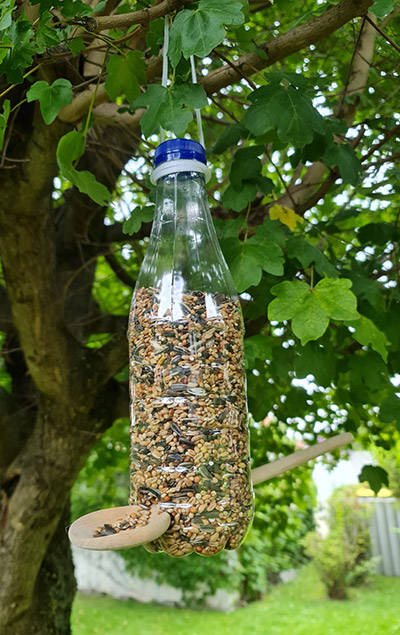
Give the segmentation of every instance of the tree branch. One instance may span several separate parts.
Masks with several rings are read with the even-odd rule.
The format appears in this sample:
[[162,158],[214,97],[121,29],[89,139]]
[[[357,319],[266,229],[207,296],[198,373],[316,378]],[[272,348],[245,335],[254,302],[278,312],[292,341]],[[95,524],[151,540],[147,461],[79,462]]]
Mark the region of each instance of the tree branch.
[[142,223],[140,230],[131,236],[123,233],[123,223],[118,223],[118,222],[111,225],[104,226],[103,233],[101,238],[101,242],[107,244],[117,242],[122,243],[120,242],[128,243],[133,241],[140,240],[144,238],[149,236],[152,224],[150,223]]
[[157,5],[133,12],[109,16],[100,16],[96,18],[91,17],[88,30],[92,32],[98,32],[109,29],[121,29],[136,25],[147,25],[152,21],[156,19],[179,10],[183,5],[194,0],[165,0]]
[[387,131],[382,139],[378,142],[372,145],[369,151],[362,157],[361,161],[364,162],[371,156],[373,155],[376,150],[377,150],[383,145],[392,137],[400,133],[400,123],[391,129]]
[[367,20],[382,37],[399,53],[400,53],[400,47],[380,29],[378,25],[367,15],[366,18]]
[[72,360],[78,345],[68,333],[65,327],[62,308],[59,301],[59,290],[56,284],[56,261],[53,236],[53,224],[54,216],[52,198],[53,178],[59,173],[55,158],[57,142],[66,128],[58,122],[49,127],[43,122],[40,112],[36,107],[32,127],[32,133],[25,151],[28,162],[18,164],[14,171],[15,178],[11,180],[4,174],[0,174],[0,185],[2,193],[2,204],[0,208],[0,250],[5,282],[13,319],[31,376],[38,389],[44,394],[58,398],[62,404],[71,399],[71,368],[75,366]]
[[[292,54],[317,42],[327,37],[352,19],[365,14],[369,7],[373,4],[373,0],[341,0],[338,4],[328,10],[320,16],[285,33],[264,44],[260,47],[267,55],[267,59],[263,59],[254,53],[248,53],[240,57],[236,65],[245,76],[252,76],[255,72],[270,66]],[[211,72],[200,82],[209,95],[237,81],[237,71],[229,66],[223,66]]]
[[128,286],[132,289],[135,287],[136,282],[125,270],[122,266],[117,259],[114,254],[109,253],[105,255],[106,261],[119,279],[122,283]]
[[[335,118],[343,118],[350,127],[355,118],[359,102],[359,95],[363,93],[368,82],[368,78],[373,55],[376,34],[373,28],[364,19],[361,25],[350,62],[345,86],[340,96],[338,105],[334,111]],[[279,198],[278,203],[284,206],[292,206],[298,214],[311,208],[309,203],[315,197],[307,198],[314,192],[320,201],[319,190],[315,191],[315,186],[320,183],[327,167],[319,160],[307,169],[300,184],[289,186],[289,191]],[[353,103],[347,105],[345,97],[350,94],[355,96]],[[323,190],[326,195],[329,188]],[[329,178],[327,182],[333,184]]]
[[128,362],[128,343],[126,334],[127,320],[126,320],[124,329],[113,337],[110,341],[99,349],[87,349],[87,365],[86,363],[87,375],[86,386],[90,395],[96,392],[110,380],[113,376],[124,368]]

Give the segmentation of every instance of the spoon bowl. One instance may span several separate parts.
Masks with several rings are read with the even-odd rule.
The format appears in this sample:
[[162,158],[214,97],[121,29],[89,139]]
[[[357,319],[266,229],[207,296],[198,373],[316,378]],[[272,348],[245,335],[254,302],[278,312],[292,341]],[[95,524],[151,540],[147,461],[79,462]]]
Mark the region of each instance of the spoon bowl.
[[120,531],[114,534],[94,537],[94,533],[98,527],[115,523],[119,521],[129,520],[131,514],[143,510],[138,504],[102,509],[83,516],[76,520],[69,528],[68,535],[72,544],[81,548],[93,550],[112,550],[128,548],[148,543],[160,537],[170,527],[171,517],[167,512],[161,512],[157,504],[152,506],[149,519],[146,525]]

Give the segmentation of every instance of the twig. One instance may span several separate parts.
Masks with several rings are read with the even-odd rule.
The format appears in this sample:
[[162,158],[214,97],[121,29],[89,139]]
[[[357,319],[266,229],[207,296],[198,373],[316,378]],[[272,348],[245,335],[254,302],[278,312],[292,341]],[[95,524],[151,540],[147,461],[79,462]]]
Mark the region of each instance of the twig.
[[371,146],[370,150],[361,158],[361,162],[363,162],[367,160],[371,155],[383,145],[393,136],[400,132],[400,124],[398,124],[384,135],[383,139],[377,143]]
[[400,47],[390,38],[386,35],[374,21],[370,19],[368,15],[365,15],[365,18],[375,29],[399,54],[400,52]]
[[132,290],[135,286],[136,282],[124,269],[117,259],[113,254],[106,254],[105,258],[107,262],[116,275],[122,283],[132,288]]
[[267,149],[264,150],[264,151],[267,157],[271,164],[275,169],[277,173],[279,178],[283,185],[286,192],[290,199],[292,203],[294,208],[295,208],[296,204],[288,187],[277,165],[273,162],[271,157]]
[[[239,66],[237,66],[230,60],[224,55],[215,49],[214,48],[213,54],[230,66],[238,75],[240,78],[245,80],[254,92],[255,89],[256,91],[256,86],[252,80],[251,80],[244,75]],[[256,71],[258,72],[257,68]]]

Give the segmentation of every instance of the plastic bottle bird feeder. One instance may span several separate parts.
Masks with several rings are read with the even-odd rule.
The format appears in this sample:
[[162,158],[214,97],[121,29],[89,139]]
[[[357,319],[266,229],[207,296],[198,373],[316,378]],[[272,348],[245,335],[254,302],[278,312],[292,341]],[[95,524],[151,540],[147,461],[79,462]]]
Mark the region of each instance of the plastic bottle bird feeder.
[[252,481],[258,483],[351,441],[352,434],[340,435],[271,464],[255,469],[251,476],[243,352],[243,323],[238,295],[219,246],[208,206],[205,185],[209,175],[203,145],[187,139],[174,139],[162,143],[156,150],[152,179],[156,186],[155,218],[149,242],[133,296],[128,331],[130,358],[131,438],[131,506],[102,510],[82,517],[71,526],[69,533],[71,541],[80,547],[96,549],[117,549],[143,543],[150,552],[163,551],[173,556],[181,556],[194,552],[204,555],[215,555],[224,548],[235,549],[241,544],[252,521],[253,511]]

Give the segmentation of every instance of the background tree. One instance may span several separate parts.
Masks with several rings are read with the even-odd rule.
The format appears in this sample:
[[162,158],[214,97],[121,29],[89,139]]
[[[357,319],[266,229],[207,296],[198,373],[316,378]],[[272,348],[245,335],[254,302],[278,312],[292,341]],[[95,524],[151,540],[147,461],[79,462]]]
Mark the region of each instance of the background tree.
[[[390,447],[400,415],[400,400],[396,392],[400,342],[397,321],[399,314],[399,171],[396,164],[400,126],[395,106],[399,88],[398,3],[388,0],[305,1],[300,9],[291,2],[207,0],[185,3],[181,0],[145,1],[3,0],[0,15],[0,129],[1,153],[0,255],[1,259],[0,310],[2,353],[0,401],[1,541],[0,625],[3,632],[21,635],[69,634],[69,611],[74,593],[72,563],[65,533],[70,489],[94,442],[116,418],[127,414],[125,327],[129,298],[146,243],[151,219],[149,164],[160,125],[178,135],[196,134],[191,108],[203,107],[207,148],[215,169],[209,191],[220,239],[242,298],[248,339],[246,344],[250,408],[257,421],[267,414],[309,441],[337,430],[352,430],[360,441]],[[166,13],[174,18],[170,35],[171,84],[165,89],[160,86],[162,31]],[[188,57],[195,54],[200,87],[191,86]],[[134,210],[124,234],[126,200]]]

